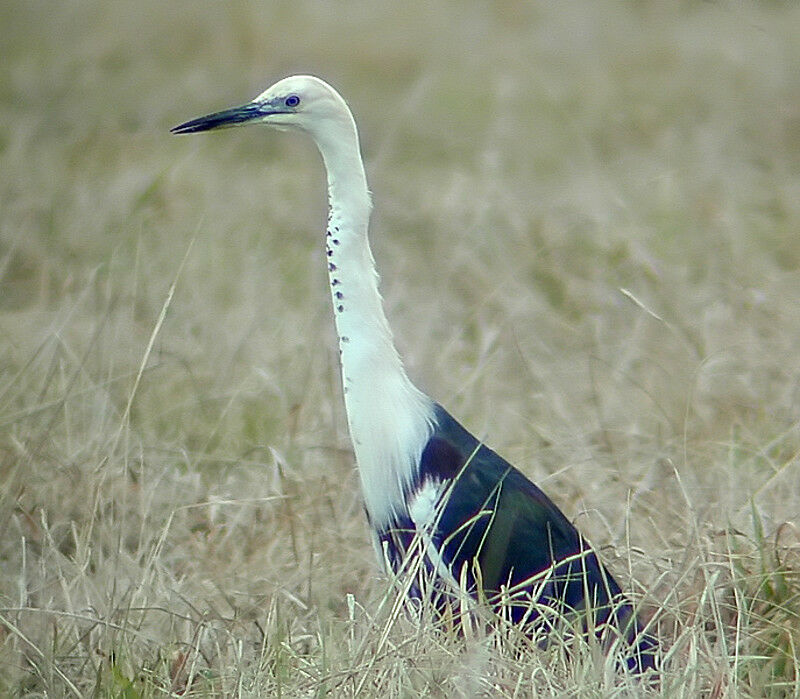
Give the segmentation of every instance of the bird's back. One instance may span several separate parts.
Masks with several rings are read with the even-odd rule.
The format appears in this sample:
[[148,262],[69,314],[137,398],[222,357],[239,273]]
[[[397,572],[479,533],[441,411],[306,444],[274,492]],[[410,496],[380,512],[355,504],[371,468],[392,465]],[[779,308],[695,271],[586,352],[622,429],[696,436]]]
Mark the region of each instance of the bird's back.
[[[429,537],[424,570],[441,578],[442,568],[446,568],[451,586],[455,583],[473,597],[479,595],[514,623],[543,621],[542,605],[560,612],[555,618],[570,620],[586,629],[598,629],[606,642],[621,634],[635,649],[629,664],[635,670],[653,666],[654,639],[641,633],[634,611],[618,585],[585,540],[553,502],[516,468],[480,442],[439,405],[435,406],[435,429],[422,454],[418,481],[419,493],[436,486],[440,495],[427,532],[421,532],[411,518],[381,537],[399,548],[396,555],[401,559],[420,536]],[[441,582],[432,586],[440,601],[453,596]]]

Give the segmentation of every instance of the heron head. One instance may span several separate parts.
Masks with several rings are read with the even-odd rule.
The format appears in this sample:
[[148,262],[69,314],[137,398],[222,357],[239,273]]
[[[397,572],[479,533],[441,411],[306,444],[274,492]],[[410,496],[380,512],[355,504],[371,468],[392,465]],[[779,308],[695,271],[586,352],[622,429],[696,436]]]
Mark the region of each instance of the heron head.
[[277,82],[247,104],[217,112],[186,122],[171,129],[172,133],[180,134],[206,131],[257,123],[266,124],[279,129],[299,129],[317,137],[324,132],[339,125],[352,122],[352,116],[344,101],[332,87],[320,79],[312,76],[291,76]]

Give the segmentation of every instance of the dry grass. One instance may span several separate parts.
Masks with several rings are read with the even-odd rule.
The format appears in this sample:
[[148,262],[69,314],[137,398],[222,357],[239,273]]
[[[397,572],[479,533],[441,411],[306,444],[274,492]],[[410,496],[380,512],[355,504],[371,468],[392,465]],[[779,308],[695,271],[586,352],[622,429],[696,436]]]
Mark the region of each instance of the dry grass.
[[657,618],[666,653],[663,686],[649,691],[672,696],[783,696],[799,693],[800,335],[800,12],[794,3],[320,3],[316,2],[110,3],[85,0],[69,4],[11,3],[0,9],[4,37],[0,80],[0,694],[37,696],[533,696],[624,696],[643,692],[588,649],[535,651],[503,630],[459,640],[399,613],[389,581],[378,575],[363,519],[341,403],[323,260],[324,190],[322,168],[310,143],[256,129],[188,139],[170,137],[167,128],[189,117],[243,101],[285,73],[310,71],[330,79],[350,101],[360,125],[377,207],[372,233],[389,313],[410,372],[420,385],[541,485],[592,540],[624,585]]

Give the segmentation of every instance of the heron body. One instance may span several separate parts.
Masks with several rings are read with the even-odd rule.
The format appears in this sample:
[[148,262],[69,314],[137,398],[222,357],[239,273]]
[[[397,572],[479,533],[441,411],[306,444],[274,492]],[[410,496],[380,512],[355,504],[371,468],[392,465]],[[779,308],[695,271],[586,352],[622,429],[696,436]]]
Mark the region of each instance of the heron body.
[[326,235],[326,258],[341,360],[342,380],[348,423],[361,482],[366,512],[380,558],[397,573],[411,576],[408,586],[411,597],[433,597],[439,608],[456,608],[466,597],[486,601],[518,623],[541,620],[543,606],[582,616],[584,626],[603,630],[604,638],[616,635],[629,645],[627,665],[638,672],[655,666],[656,641],[642,631],[631,606],[575,527],[537,486],[472,435],[409,380],[395,347],[378,288],[378,278],[367,235],[371,204],[355,123],[347,104],[330,85],[310,75],[282,79],[246,105],[201,117],[174,128],[173,133],[190,133],[254,123],[307,132],[318,146],[327,171],[329,214]]

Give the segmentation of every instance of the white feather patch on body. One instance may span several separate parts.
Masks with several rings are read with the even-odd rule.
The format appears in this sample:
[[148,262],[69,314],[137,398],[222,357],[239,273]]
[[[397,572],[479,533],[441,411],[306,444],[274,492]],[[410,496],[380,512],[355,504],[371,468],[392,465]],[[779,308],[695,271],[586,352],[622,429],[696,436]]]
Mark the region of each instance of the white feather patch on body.
[[438,505],[443,488],[442,484],[427,479],[409,498],[409,515],[417,530],[430,530],[436,523],[438,519],[439,511]]
[[438,524],[441,513],[441,496],[448,489],[444,483],[427,480],[414,493],[409,496],[409,515],[415,526],[416,532],[422,543],[425,554],[436,574],[456,591],[459,589],[459,584],[452,572],[443,559],[439,550],[433,540],[433,536]]

